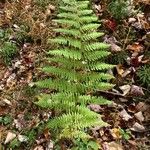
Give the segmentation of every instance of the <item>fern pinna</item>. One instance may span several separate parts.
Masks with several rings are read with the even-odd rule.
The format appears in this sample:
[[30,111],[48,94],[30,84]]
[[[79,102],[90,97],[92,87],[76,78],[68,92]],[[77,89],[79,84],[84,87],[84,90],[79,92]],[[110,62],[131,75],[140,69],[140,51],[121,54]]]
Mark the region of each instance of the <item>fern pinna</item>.
[[54,110],[55,116],[48,121],[47,127],[56,133],[60,139],[63,138],[67,138],[71,139],[76,138],[86,138],[90,137],[85,131],[85,129],[90,127],[97,126],[103,126],[108,125],[102,121],[100,115],[94,112],[87,108],[87,105],[91,103],[94,104],[109,104],[111,102],[102,97],[90,96],[92,95],[87,93],[92,93],[98,90],[106,90],[111,89],[113,85],[106,82],[114,77],[106,73],[106,70],[114,66],[103,62],[105,57],[109,55],[108,49],[109,45],[100,42],[96,39],[104,34],[96,31],[100,25],[98,22],[98,18],[94,16],[93,11],[88,9],[89,7],[89,1],[69,0],[63,0],[63,4],[61,4],[59,13],[56,20],[54,20],[60,27],[54,31],[60,34],[54,39],[50,39],[50,43],[55,43],[56,49],[49,51],[50,57],[47,59],[51,62],[56,62],[58,66],[47,66],[41,69],[47,73],[53,74],[57,77],[54,79],[51,78],[36,82],[36,85],[42,88],[47,88],[56,90],[49,95],[43,94],[39,97],[39,101],[35,103],[44,108],[48,108]]

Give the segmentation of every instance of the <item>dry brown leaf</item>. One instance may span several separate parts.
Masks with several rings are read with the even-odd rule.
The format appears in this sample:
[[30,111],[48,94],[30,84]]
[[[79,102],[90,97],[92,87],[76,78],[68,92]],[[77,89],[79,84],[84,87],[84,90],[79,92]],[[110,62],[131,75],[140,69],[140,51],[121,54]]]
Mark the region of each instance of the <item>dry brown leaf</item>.
[[42,146],[37,146],[33,149],[36,150],[44,150],[44,147]]
[[132,118],[127,112],[124,108],[119,114],[121,118],[122,117],[123,120],[127,121]]
[[119,144],[115,142],[111,142],[109,143],[108,144],[109,150],[123,150],[123,147]]
[[138,112],[135,114],[134,115],[136,118],[137,119],[141,122],[144,121],[144,117],[141,111],[139,112]]
[[141,96],[145,95],[143,91],[142,87],[136,86],[137,85],[132,85],[131,88],[130,94],[134,96]]
[[132,131],[139,132],[144,132],[145,131],[145,127],[137,122],[132,126],[134,127],[130,128]]
[[28,137],[23,135],[18,135],[18,140],[21,142],[26,142],[28,139]]
[[16,136],[16,134],[11,132],[8,132],[7,137],[6,135],[6,139],[4,143],[5,144],[6,144],[13,140]]
[[112,135],[114,139],[119,139],[123,136],[120,134],[120,129],[118,128],[114,128],[109,131],[111,131],[111,135]]
[[116,66],[117,73],[122,76],[124,72],[124,69],[122,65],[120,64]]
[[124,85],[119,87],[122,91],[124,96],[128,94],[130,92],[131,86],[129,85]]
[[143,113],[146,109],[147,111],[148,106],[143,102],[139,102],[136,107],[137,111],[142,111]]
[[103,109],[99,106],[101,105],[94,104],[90,104],[88,107],[92,110],[96,112],[101,112],[102,110]]
[[144,47],[142,46],[138,43],[133,43],[132,45],[128,45],[126,49],[127,49],[133,52],[138,52],[138,53],[142,51],[143,51]]

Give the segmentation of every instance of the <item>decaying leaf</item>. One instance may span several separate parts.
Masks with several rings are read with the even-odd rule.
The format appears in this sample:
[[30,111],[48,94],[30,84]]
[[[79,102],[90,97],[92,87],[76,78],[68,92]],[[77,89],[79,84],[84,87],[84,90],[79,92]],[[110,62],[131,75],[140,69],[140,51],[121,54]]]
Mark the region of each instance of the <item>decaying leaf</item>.
[[144,117],[141,111],[140,111],[135,114],[134,115],[136,118],[137,119],[141,122],[144,121]]
[[114,139],[119,139],[123,136],[120,134],[120,129],[118,128],[114,128],[109,131],[111,131],[111,135],[112,135]]
[[26,142],[28,139],[28,137],[23,135],[18,135],[18,140],[21,142]]
[[119,144],[115,142],[112,142],[108,143],[109,150],[123,150],[123,149],[122,145]]
[[144,94],[142,87],[136,86],[137,85],[132,85],[131,88],[130,94],[134,96],[143,96]]
[[119,114],[121,118],[122,117],[125,121],[127,121],[132,118],[127,112],[124,108]]
[[37,146],[33,149],[36,150],[44,150],[44,147],[42,146]]
[[16,136],[16,134],[11,132],[8,132],[6,138],[5,142],[3,143],[6,144],[13,140]]
[[102,110],[101,106],[96,104],[90,104],[88,107],[92,110],[96,112],[101,112]]
[[137,132],[141,132],[145,131],[145,127],[137,122],[132,126],[134,127],[130,128],[131,130]]
[[144,47],[142,46],[138,43],[133,43],[132,45],[128,45],[126,49],[127,49],[133,52],[139,52],[143,51]]
[[118,87],[122,90],[123,94],[123,95],[127,95],[130,91],[131,87],[130,85],[125,85]]

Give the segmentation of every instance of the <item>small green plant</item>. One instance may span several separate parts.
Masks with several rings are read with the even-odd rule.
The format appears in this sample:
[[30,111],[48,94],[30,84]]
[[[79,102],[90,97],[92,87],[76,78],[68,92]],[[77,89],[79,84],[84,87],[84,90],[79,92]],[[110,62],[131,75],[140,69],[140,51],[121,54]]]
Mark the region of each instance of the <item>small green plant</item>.
[[13,120],[11,116],[7,115],[6,116],[0,117],[0,124],[6,125],[11,124]]
[[112,0],[110,3],[108,8],[113,17],[118,20],[123,19],[132,14],[130,13],[133,13],[133,7],[131,3],[127,0]]
[[81,0],[82,1],[74,0],[64,0],[60,7],[61,10],[57,17],[54,21],[59,24],[60,28],[54,29],[55,32],[59,33],[58,37],[48,40],[55,45],[56,45],[56,49],[49,51],[50,57],[47,59],[54,64],[53,62],[57,63],[57,66],[46,66],[42,68],[44,72],[55,75],[57,78],[51,78],[39,81],[35,83],[38,87],[43,88],[50,89],[54,89],[51,94],[44,94],[44,93],[39,96],[39,100],[35,103],[39,106],[43,108],[53,109],[53,115],[49,120],[46,127],[50,129],[53,137],[60,139],[86,139],[91,138],[87,131],[88,128],[95,126],[107,126],[107,123],[103,122],[100,115],[90,110],[87,106],[88,104],[93,103],[102,105],[111,104],[106,98],[93,96],[91,95],[98,90],[107,90],[111,89],[114,85],[107,82],[114,77],[106,73],[107,70],[114,67],[114,65],[111,65],[104,62],[104,58],[111,53],[107,50],[110,46],[102,42],[99,42],[100,39],[96,39],[103,35],[103,33],[97,32],[97,28],[101,25],[98,22],[98,18],[94,15],[92,10],[89,9],[89,1]]
[[150,74],[149,76],[150,70],[150,66],[148,65],[146,65],[142,67],[138,70],[137,75],[138,76],[140,81],[143,85],[150,86]]
[[125,140],[129,140],[131,137],[131,131],[120,129],[120,132],[122,136]]
[[83,140],[85,141],[78,139],[74,141],[75,145],[72,149],[71,147],[71,150],[99,150],[100,148],[100,146],[97,142],[90,140],[91,141],[87,140]]
[[16,138],[10,142],[9,147],[10,148],[14,150],[16,150],[16,148],[19,148],[21,144],[21,142]]
[[110,55],[110,59],[108,61],[112,63],[113,64],[123,64],[127,61],[128,53],[124,51],[120,51],[122,52],[118,52],[114,54]]
[[3,59],[6,64],[10,64],[11,60],[13,59],[17,52],[17,48],[16,44],[15,44],[11,42],[4,42],[0,48],[0,55],[1,55]]

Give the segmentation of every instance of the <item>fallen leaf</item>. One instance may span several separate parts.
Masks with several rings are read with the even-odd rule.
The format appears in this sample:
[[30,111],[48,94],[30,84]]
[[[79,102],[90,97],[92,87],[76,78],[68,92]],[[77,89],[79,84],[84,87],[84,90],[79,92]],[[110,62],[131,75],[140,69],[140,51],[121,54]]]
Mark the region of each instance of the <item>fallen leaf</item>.
[[33,149],[36,150],[44,150],[44,147],[42,146],[37,146]]
[[53,150],[54,149],[54,145],[52,140],[51,139],[48,143],[48,146],[47,144],[46,150]]
[[16,136],[17,135],[11,132],[8,132],[6,139],[4,143],[5,144],[6,144],[13,140]]
[[130,94],[134,96],[141,96],[145,95],[143,91],[142,87],[136,86],[137,85],[132,85],[131,88]]
[[122,117],[123,120],[127,121],[132,118],[127,112],[124,108],[119,114],[121,118]]
[[88,107],[92,110],[96,112],[101,112],[102,110],[101,106],[96,104],[90,104]]
[[136,21],[136,19],[134,18],[129,18],[128,21],[130,23],[132,23]]
[[130,92],[131,86],[129,85],[124,85],[119,87],[122,91],[124,96],[128,94]]
[[113,43],[111,45],[111,51],[114,52],[120,52],[122,50],[121,47]]
[[124,72],[124,69],[122,65],[120,64],[116,66],[117,73],[122,76]]
[[139,132],[144,132],[145,131],[145,127],[137,122],[132,126],[134,127],[130,128],[132,131]]
[[138,53],[142,51],[143,51],[144,47],[142,46],[138,43],[133,43],[132,45],[128,45],[126,49],[127,49],[133,52],[138,52]]
[[18,140],[21,142],[26,142],[28,139],[28,137],[23,135],[18,135]]
[[135,114],[134,115],[136,118],[137,119],[141,122],[144,121],[144,117],[141,111],[139,112],[138,112]]
[[120,129],[118,128],[114,128],[110,130],[111,134],[112,135],[114,139],[120,139],[122,136],[120,132]]
[[115,142],[111,142],[109,143],[108,144],[109,150],[123,150],[123,147],[119,144]]
[[139,102],[136,107],[137,111],[142,111],[143,113],[146,109],[147,111],[148,106],[143,102]]

